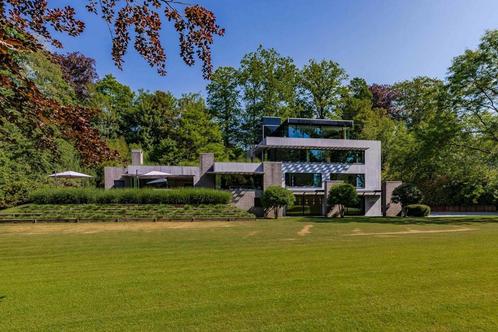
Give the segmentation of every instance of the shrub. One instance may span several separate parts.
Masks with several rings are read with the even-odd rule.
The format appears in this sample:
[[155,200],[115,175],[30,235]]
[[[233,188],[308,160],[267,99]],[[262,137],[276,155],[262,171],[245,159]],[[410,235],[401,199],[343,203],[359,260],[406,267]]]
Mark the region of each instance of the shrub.
[[422,204],[410,204],[405,207],[407,216],[418,217],[425,217],[430,215],[431,211],[430,207],[426,205]]
[[330,188],[328,199],[328,204],[333,205],[339,205],[339,211],[341,218],[344,217],[344,206],[350,206],[354,205],[358,203],[358,198],[355,187],[350,184],[342,183],[334,185]]
[[293,193],[289,190],[285,188],[278,186],[269,186],[264,192],[262,198],[262,203],[265,208],[270,209],[274,209],[274,215],[275,219],[278,218],[278,209],[287,206],[288,208],[292,208],[294,201],[294,197]]
[[408,183],[404,183],[395,189],[392,194],[392,202],[396,203],[400,203],[404,209],[407,205],[414,204],[420,204],[423,199],[423,195],[421,191],[413,184]]
[[120,189],[108,190],[85,188],[49,188],[35,191],[30,195],[30,202],[41,204],[90,204],[94,203],[103,204],[188,204],[196,205],[203,204],[228,204],[231,200],[231,194],[228,192],[205,188],[184,188],[165,190],[141,189]]

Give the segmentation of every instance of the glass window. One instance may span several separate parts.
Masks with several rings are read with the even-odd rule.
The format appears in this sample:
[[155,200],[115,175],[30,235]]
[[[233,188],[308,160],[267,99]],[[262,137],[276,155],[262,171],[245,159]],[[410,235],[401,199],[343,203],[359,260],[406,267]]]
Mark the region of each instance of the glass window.
[[271,149],[266,152],[265,160],[272,161],[295,162],[312,162],[335,163],[357,163],[364,164],[364,151],[333,150],[306,149]]
[[215,178],[216,184],[216,189],[262,189],[263,177],[261,174],[217,174]]
[[322,175],[319,173],[285,173],[285,182],[286,186],[291,187],[322,187]]
[[357,188],[365,188],[365,175],[363,174],[350,174],[336,173],[332,173],[331,172],[330,177],[331,180],[340,181],[351,184]]

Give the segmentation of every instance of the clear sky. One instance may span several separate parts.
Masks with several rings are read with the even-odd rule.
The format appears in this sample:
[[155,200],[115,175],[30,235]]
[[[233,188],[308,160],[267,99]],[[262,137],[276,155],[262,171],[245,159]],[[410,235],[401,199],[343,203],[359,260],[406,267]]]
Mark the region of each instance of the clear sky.
[[[444,78],[453,57],[462,53],[465,49],[476,47],[482,34],[488,29],[498,29],[498,0],[284,0],[193,0],[216,13],[219,24],[226,29],[226,36],[216,39],[213,49],[213,62],[215,67],[227,65],[237,66],[244,54],[255,50],[261,44],[265,47],[273,47],[283,55],[292,57],[299,67],[311,59],[332,59],[345,68],[350,77],[363,77],[370,83],[392,83],[422,75]],[[198,92],[204,94],[207,81],[203,80],[199,64],[192,68],[183,64],[178,55],[177,38],[168,24],[163,34],[163,40],[168,56],[168,76],[162,77],[131,49],[126,56],[124,71],[115,68],[110,55],[111,41],[106,25],[98,18],[87,14],[81,6],[78,15],[87,22],[87,30],[82,36],[74,38],[67,37],[61,38],[67,51],[78,51],[96,59],[98,72],[101,77],[108,73],[115,75],[119,80],[135,89],[168,90],[177,95],[188,92]]]

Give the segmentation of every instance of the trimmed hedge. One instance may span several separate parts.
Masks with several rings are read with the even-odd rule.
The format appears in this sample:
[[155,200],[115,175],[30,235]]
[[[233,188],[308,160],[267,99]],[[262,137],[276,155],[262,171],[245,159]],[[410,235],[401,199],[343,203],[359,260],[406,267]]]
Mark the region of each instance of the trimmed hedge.
[[194,205],[205,204],[228,204],[231,200],[231,194],[228,192],[205,188],[185,188],[164,190],[144,189],[114,189],[108,190],[88,188],[52,188],[37,190],[30,194],[30,202],[38,204],[190,204]]
[[430,215],[431,211],[430,207],[426,205],[420,204],[410,204],[412,205],[407,205],[405,208],[407,217],[408,216],[415,217],[425,217]]

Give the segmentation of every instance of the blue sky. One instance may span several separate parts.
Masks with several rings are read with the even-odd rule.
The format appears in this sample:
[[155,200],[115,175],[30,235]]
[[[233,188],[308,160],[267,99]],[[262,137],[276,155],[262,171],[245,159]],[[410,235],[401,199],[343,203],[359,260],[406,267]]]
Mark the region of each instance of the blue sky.
[[[197,0],[196,2],[212,10],[216,14],[219,24],[226,29],[226,35],[216,40],[213,49],[213,62],[215,67],[228,65],[237,66],[243,55],[254,50],[261,44],[265,47],[273,47],[283,55],[292,57],[300,67],[310,59],[332,59],[344,67],[350,77],[363,77],[370,83],[392,83],[422,75],[444,78],[452,58],[468,48],[475,48],[486,29],[498,29],[498,0],[327,0]],[[111,40],[106,25],[97,17],[87,14],[81,6],[79,16],[87,22],[87,29],[83,35],[75,38],[61,37],[66,51],[79,51],[96,59],[98,72],[101,77],[108,73],[115,75],[119,80],[135,89],[168,90],[177,95],[189,92],[205,93],[207,81],[203,80],[199,63],[194,67],[186,67],[178,56],[177,38],[170,26],[166,26],[162,39],[168,55],[168,76],[162,77],[131,49],[126,54],[124,71],[116,69],[110,56]]]

